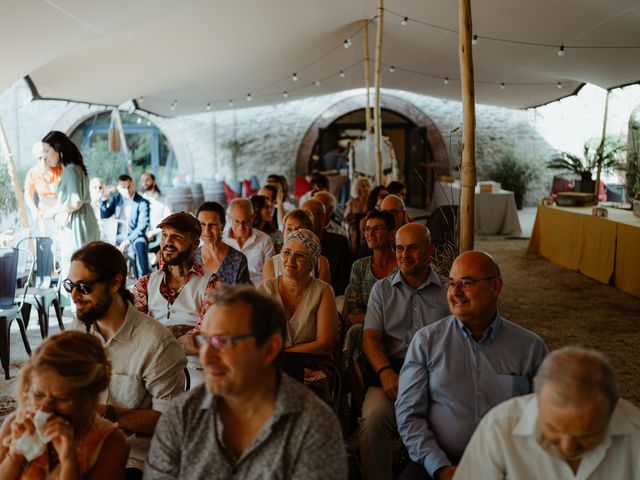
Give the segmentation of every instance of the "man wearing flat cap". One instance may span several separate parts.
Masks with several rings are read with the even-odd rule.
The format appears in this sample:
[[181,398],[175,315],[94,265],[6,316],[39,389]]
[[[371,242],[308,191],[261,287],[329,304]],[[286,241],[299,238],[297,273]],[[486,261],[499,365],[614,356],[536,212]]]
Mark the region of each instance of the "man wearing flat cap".
[[[198,246],[201,229],[199,221],[191,213],[177,212],[166,217],[157,227],[162,229],[160,248],[163,264],[161,269],[139,279],[132,290],[137,309],[151,316],[169,328],[178,339],[188,356],[197,355],[197,351],[193,346],[190,331],[200,322],[209,306],[208,293],[212,293],[220,281],[215,273],[208,271],[195,259],[194,252]],[[196,357],[188,358],[190,367],[196,365]]]

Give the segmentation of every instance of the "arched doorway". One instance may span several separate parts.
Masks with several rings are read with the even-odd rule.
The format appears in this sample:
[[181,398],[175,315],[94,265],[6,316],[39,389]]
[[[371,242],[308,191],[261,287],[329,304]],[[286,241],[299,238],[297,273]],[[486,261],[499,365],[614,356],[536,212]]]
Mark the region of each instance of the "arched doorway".
[[[449,175],[448,155],[441,135],[434,123],[421,111],[406,101],[391,95],[381,95],[383,135],[390,139],[398,160],[401,179],[407,186],[407,204],[413,207],[424,208],[431,199],[434,180],[440,175]],[[340,137],[348,137],[351,131],[365,130],[364,107],[367,103],[365,94],[344,99],[330,107],[317,118],[307,131],[300,145],[296,165],[296,175],[305,175],[315,167],[311,157],[323,158],[324,154],[332,149]]]

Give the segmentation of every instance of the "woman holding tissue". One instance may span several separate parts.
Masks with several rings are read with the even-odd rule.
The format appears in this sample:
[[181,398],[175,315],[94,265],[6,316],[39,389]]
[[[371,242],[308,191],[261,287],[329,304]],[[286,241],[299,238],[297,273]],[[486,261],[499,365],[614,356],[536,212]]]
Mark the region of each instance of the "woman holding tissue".
[[96,415],[99,396],[108,386],[111,373],[111,366],[102,345],[94,336],[76,331],[67,331],[46,339],[21,370],[17,393],[18,409],[5,420],[0,430],[0,478],[5,479],[118,479],[123,478],[129,449],[126,438],[116,425]]

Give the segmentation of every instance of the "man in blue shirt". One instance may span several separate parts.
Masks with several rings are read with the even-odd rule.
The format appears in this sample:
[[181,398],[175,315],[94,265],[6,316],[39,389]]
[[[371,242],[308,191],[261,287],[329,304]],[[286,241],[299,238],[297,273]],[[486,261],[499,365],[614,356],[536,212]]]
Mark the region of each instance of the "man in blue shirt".
[[377,282],[371,291],[364,323],[363,342],[363,351],[375,375],[373,379],[378,386],[370,383],[363,403],[358,440],[361,459],[365,479],[390,479],[392,474],[392,453],[393,439],[398,436],[393,403],[398,393],[398,374],[408,347],[414,334],[424,326],[437,321],[449,314],[443,283],[445,280],[430,269],[429,259],[434,249],[430,241],[430,232],[424,225],[412,223],[400,227],[396,234],[396,256],[399,272]]
[[464,450],[481,418],[494,406],[515,396],[527,394],[533,390],[533,377],[548,351],[544,343],[537,335],[502,318],[497,310],[497,301],[503,284],[498,265],[489,254],[477,251],[468,251],[460,255],[453,263],[447,289],[447,298],[452,314],[445,318],[418,331],[411,342],[400,375],[396,411],[398,430],[413,462],[406,469],[402,478],[423,479],[451,479]]

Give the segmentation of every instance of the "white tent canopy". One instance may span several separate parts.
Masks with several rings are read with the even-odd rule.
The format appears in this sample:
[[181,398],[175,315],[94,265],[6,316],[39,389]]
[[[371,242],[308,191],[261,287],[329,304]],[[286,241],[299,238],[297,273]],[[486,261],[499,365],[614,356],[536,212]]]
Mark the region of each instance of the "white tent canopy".
[[[111,0],[1,0],[0,37],[3,52],[0,73],[0,92],[26,75],[39,96],[115,106],[135,99],[139,108],[161,115],[174,116],[229,108],[230,99],[235,107],[282,103],[285,90],[290,100],[363,86],[363,20],[375,18],[376,0]],[[533,2],[494,0],[473,1],[473,29],[480,40],[474,48],[476,102],[518,108],[540,105],[567,96],[588,82],[607,89],[640,81],[640,33],[640,4],[626,0],[540,0]],[[449,0],[386,0],[382,86],[451,99],[460,98],[457,2]],[[371,22],[369,40],[373,59],[376,22]],[[344,40],[351,39],[351,48],[343,48]],[[562,44],[566,55],[557,55]],[[298,81],[291,80],[295,71]]]

